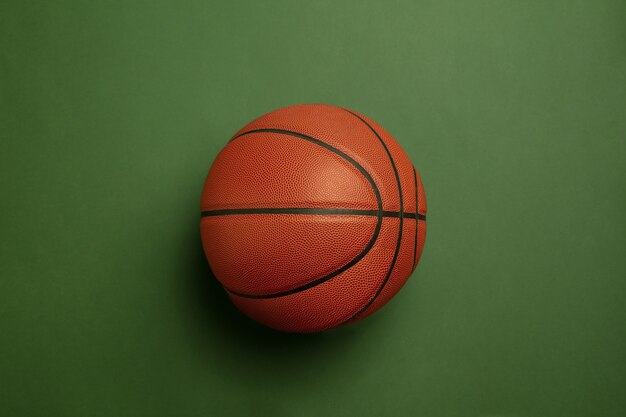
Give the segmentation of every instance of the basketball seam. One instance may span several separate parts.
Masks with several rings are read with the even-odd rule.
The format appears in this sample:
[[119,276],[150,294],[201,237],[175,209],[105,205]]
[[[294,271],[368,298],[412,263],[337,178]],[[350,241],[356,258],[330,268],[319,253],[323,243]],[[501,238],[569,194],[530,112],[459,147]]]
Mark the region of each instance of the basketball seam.
[[396,179],[399,195],[399,202],[400,206],[399,217],[399,228],[398,237],[394,254],[388,272],[380,286],[372,298],[355,314],[338,325],[331,327],[336,327],[355,319],[368,309],[382,292],[390,278],[396,263],[398,257],[402,239],[404,211],[402,191],[400,177],[394,160],[386,144],[374,128],[370,124],[357,114],[347,109],[343,109],[357,118],[362,122],[373,132],[384,148],[389,158]]
[[[238,208],[226,209],[206,210],[201,212],[201,217],[213,217],[231,215],[277,214],[314,215],[339,215],[370,216],[377,216],[381,213],[377,210],[345,209],[335,208],[311,208],[289,207],[272,207],[270,208]],[[404,218],[425,220],[425,215],[418,213],[410,213],[404,212]],[[398,211],[387,211],[383,210],[381,215],[384,217],[399,218],[400,214]]]
[[416,171],[414,166],[413,169],[413,173],[415,189],[415,209],[418,216],[416,220],[415,234],[415,238],[413,256],[413,260],[412,271],[414,271],[416,267],[417,263],[417,254],[418,236],[419,224],[419,220],[418,195],[418,189],[417,176]]
[[243,136],[255,133],[274,133],[287,135],[303,139],[316,144],[325,148],[345,159],[361,172],[371,185],[377,201],[377,223],[371,239],[362,251],[349,262],[333,272],[308,283],[289,290],[277,292],[269,294],[255,294],[241,293],[230,289],[223,285],[223,286],[229,293],[240,297],[254,299],[271,299],[291,295],[312,288],[325,282],[339,275],[359,262],[371,249],[378,238],[382,224],[383,216],[383,210],[382,199],[379,188],[367,170],[351,157],[342,151],[318,139],[301,133],[288,130],[271,128],[264,128],[262,129],[255,129],[241,133],[230,139],[229,143]]

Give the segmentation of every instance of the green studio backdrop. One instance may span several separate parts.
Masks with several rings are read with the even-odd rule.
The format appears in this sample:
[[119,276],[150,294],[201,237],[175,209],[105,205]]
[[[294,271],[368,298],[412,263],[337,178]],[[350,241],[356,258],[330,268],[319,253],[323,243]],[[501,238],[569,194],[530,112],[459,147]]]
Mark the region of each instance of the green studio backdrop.
[[[625,257],[626,103],[626,2],[616,1],[4,1],[0,12],[0,416],[37,416],[623,416],[626,412]],[[421,172],[429,202],[428,237],[420,265],[403,290],[381,311],[359,324],[323,334],[304,336],[279,334],[253,323],[232,307],[204,261],[199,238],[199,195],[208,167],[228,138],[248,121],[275,108],[302,102],[335,104],[360,111],[382,124],[396,137]]]

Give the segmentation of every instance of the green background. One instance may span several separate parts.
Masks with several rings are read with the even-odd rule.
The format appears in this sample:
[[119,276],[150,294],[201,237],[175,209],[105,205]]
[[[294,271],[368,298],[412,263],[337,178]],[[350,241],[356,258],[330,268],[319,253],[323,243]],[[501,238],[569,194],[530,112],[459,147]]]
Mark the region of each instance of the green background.
[[[626,415],[626,219],[626,3],[617,1],[263,1],[100,1],[3,1],[0,7],[0,413],[5,416],[617,416]],[[317,335],[283,335],[254,324],[233,308],[213,278],[203,257],[198,232],[200,191],[211,161],[230,136],[250,120],[272,109],[301,102],[337,104],[360,111],[382,124],[398,139],[422,174],[429,202],[429,234],[420,266],[402,292],[383,310],[357,325]]]

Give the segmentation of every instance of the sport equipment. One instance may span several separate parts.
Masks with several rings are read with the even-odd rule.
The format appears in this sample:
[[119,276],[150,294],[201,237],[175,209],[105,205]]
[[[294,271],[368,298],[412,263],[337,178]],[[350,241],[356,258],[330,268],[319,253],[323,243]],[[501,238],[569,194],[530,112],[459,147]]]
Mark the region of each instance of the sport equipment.
[[285,107],[265,114],[238,131],[217,156],[208,174],[201,197],[201,237],[206,257],[214,273],[236,306],[251,318],[274,329],[292,332],[316,332],[357,321],[378,310],[398,292],[415,268],[422,252],[426,234],[426,199],[420,177],[405,152],[387,131],[364,115],[335,106],[314,104]]

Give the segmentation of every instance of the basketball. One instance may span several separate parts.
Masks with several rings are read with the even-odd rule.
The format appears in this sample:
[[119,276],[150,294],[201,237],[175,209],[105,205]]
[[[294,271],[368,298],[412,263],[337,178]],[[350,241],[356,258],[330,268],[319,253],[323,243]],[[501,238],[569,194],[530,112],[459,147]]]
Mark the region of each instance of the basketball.
[[426,197],[420,177],[409,158],[395,139],[377,123],[360,113],[331,105],[307,104],[286,107],[268,113],[251,122],[234,135],[217,156],[210,169],[202,191],[200,229],[203,248],[211,269],[236,307],[253,319],[275,330],[306,333],[322,331],[358,321],[377,311],[400,290],[416,267],[423,249],[426,235]]

